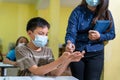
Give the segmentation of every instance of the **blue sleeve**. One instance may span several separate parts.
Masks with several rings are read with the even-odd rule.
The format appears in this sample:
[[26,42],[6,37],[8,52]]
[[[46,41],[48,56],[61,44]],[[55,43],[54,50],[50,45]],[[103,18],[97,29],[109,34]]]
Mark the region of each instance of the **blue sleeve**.
[[111,14],[112,22],[112,26],[110,30],[110,31],[107,32],[103,34],[100,34],[100,40],[98,41],[104,41],[111,40],[115,38],[115,32],[114,21],[112,17],[112,16]]
[[68,26],[67,27],[65,39],[65,42],[66,44],[69,39],[74,45],[75,43],[77,32],[77,16],[78,18],[77,14],[78,15],[76,10],[74,10],[71,14],[68,21]]
[[10,50],[6,56],[6,58],[8,58],[10,60],[15,61],[16,59],[15,54],[15,50]]

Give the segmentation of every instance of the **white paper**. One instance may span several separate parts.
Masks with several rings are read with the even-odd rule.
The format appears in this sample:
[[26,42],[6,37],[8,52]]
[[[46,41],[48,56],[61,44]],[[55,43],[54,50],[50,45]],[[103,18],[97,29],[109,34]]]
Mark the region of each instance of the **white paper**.
[[71,76],[58,76],[58,78],[57,76],[55,80],[79,80]]
[[42,76],[44,77],[40,76],[26,76],[28,77],[24,76],[16,77],[12,76],[9,76],[5,77],[0,77],[0,80],[79,80],[71,76],[64,76],[52,77],[48,77]]
[[38,76],[34,76],[33,75],[32,80],[55,80],[55,78],[51,77],[44,77]]

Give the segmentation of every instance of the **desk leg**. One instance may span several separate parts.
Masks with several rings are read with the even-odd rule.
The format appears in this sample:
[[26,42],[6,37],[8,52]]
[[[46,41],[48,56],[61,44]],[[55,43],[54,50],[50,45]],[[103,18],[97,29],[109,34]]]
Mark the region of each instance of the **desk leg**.
[[7,74],[7,69],[5,68],[1,68],[1,76],[6,76]]

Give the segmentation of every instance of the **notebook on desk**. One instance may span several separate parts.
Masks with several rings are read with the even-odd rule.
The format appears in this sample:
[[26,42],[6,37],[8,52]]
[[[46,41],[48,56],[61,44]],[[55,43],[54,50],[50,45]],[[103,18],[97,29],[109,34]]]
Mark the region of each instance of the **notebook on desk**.
[[59,76],[54,79],[56,80],[78,80],[78,79],[72,76]]
[[31,77],[27,77],[23,76],[23,77],[18,76],[20,77],[11,76],[8,76],[4,77],[0,77],[0,80],[32,80],[32,78]]
[[42,77],[38,76],[34,76],[33,75],[32,80],[78,80],[78,79],[72,76],[63,76],[51,77]]
[[102,33],[106,31],[109,27],[111,22],[109,21],[111,20],[98,20],[97,22],[96,20],[96,25],[94,26],[94,30],[96,30],[100,33]]
[[55,78],[51,77],[38,76],[34,76],[30,78],[32,78],[32,80],[55,80]]

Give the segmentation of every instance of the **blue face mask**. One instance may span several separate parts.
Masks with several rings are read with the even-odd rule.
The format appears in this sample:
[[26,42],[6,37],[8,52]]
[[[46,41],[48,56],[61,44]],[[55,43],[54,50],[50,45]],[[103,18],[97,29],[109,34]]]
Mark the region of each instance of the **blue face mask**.
[[38,47],[43,47],[47,44],[48,38],[48,36],[35,35],[35,39],[32,41],[35,46]]
[[100,0],[86,0],[86,3],[90,6],[96,7],[97,6],[100,4]]

